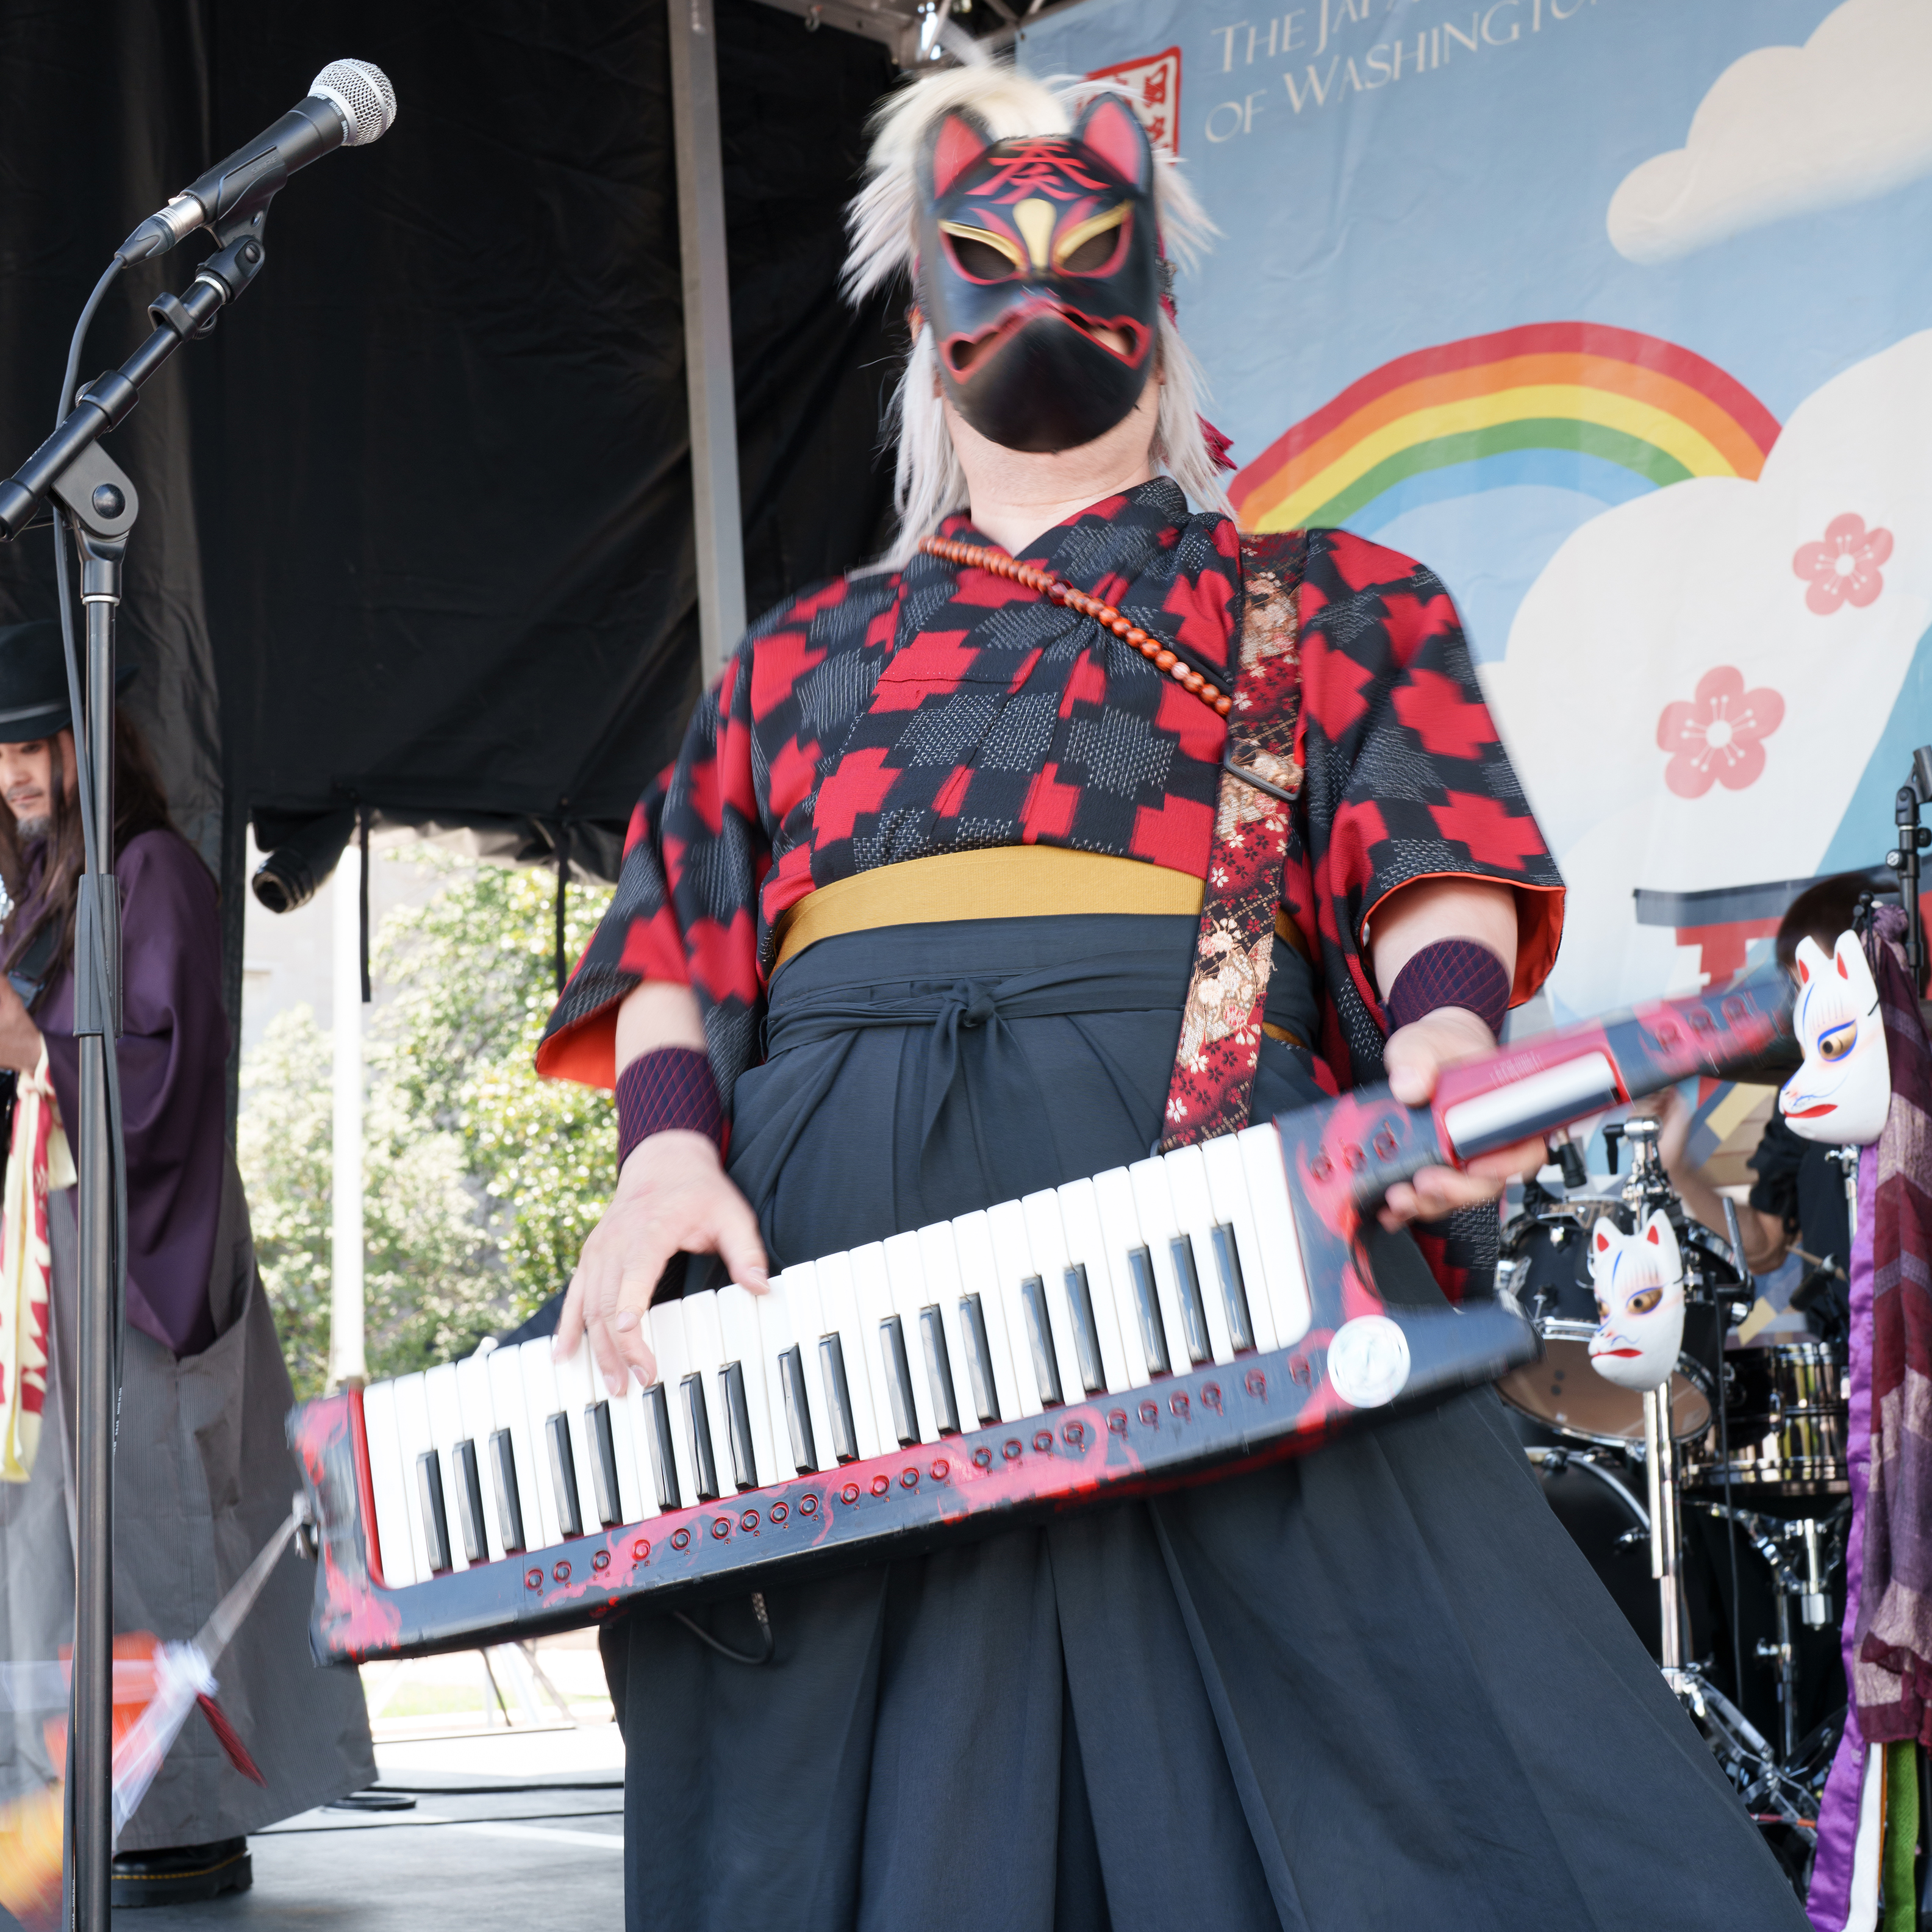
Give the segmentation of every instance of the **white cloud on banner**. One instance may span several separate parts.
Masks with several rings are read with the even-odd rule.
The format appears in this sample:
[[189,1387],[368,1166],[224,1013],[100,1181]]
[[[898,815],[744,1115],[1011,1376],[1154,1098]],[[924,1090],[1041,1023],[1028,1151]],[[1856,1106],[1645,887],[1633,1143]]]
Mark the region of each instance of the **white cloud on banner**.
[[1871,198],[1932,172],[1932,6],[1924,0],[1846,0],[1822,21],[1803,47],[1762,47],[1726,68],[1696,108],[1684,147],[1656,155],[1632,171],[1616,189],[1607,214],[1609,237],[1622,255],[1639,264],[1658,265],[1777,220]]
[[[1571,1014],[1595,1012],[1662,992],[1694,990],[1700,959],[1666,928],[1638,926],[1631,896],[1639,888],[1678,892],[1815,874],[1891,714],[1918,641],[1932,617],[1932,331],[1915,334],[1835,376],[1800,404],[1784,429],[1758,480],[1694,478],[1606,512],[1578,530],[1555,554],[1518,610],[1504,660],[1482,668],[1484,688],[1528,796],[1571,890],[1565,933],[1550,992]],[[1891,827],[1880,820],[1868,826],[1870,862],[1882,860]]]

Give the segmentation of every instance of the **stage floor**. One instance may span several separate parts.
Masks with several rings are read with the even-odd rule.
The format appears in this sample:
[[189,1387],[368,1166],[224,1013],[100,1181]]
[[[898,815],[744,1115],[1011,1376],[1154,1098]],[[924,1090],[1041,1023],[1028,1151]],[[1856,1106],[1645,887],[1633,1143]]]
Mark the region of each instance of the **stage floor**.
[[418,1794],[414,1811],[362,1814],[324,1810],[303,1814],[251,1837],[254,1889],[201,1905],[150,1909],[116,1915],[128,1932],[420,1932],[428,1918],[446,1913],[468,1932],[526,1932],[532,1924],[612,1922],[622,1916],[622,1744],[614,1724],[378,1744],[378,1768],[383,1786],[438,1787]]

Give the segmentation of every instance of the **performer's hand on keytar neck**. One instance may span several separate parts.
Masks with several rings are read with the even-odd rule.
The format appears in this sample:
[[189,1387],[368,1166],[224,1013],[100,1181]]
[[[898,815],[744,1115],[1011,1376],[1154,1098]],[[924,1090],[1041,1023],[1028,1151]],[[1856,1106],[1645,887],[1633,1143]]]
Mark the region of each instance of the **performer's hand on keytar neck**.
[[[1366,936],[1376,978],[1384,998],[1411,958],[1427,945],[1451,938],[1475,940],[1496,955],[1514,982],[1518,942],[1516,898],[1511,889],[1472,878],[1420,880],[1395,891],[1372,910]],[[1391,1229],[1412,1220],[1437,1219],[1456,1208],[1497,1200],[1508,1179],[1534,1174],[1547,1158],[1544,1142],[1538,1137],[1478,1157],[1464,1169],[1432,1166],[1389,1190],[1380,1216]],[[1408,1106],[1421,1106],[1432,1096],[1441,1070],[1493,1052],[1498,1042],[1480,1016],[1465,1009],[1451,1006],[1437,1009],[1389,1035],[1384,1061],[1394,1096]]]
[[[56,739],[0,742],[0,796],[22,841],[44,836],[51,826],[54,786],[58,782],[64,796],[71,800],[76,790],[75,762],[71,731],[63,730]],[[0,1066],[29,1074],[38,1066],[43,1048],[42,1036],[10,982],[0,977]]]

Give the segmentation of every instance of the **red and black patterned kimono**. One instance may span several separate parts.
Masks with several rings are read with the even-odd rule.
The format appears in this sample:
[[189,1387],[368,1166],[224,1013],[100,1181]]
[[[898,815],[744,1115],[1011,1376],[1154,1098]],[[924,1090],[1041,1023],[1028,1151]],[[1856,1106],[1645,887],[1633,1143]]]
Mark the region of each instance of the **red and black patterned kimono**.
[[[1653,1665],[1544,1503],[1491,1394],[1387,1424],[1270,1469],[854,1574],[766,1591],[777,1652],[766,1669],[730,1663],[669,1616],[632,1614],[604,1642],[627,1738],[627,1900],[633,1927],[943,1928],[1500,1927],[1802,1927],[1796,1901]],[[692,985],[731,1123],[729,1172],[758,1210],[773,1265],[830,1253],[1144,1157],[1159,1137],[1198,923],[1176,911],[956,918],[929,902],[778,958],[787,918],[817,890],[906,862],[1028,844],[1113,856],[1198,880],[1205,875],[1225,725],[1097,624],[1003,580],[920,557],[902,572],[856,574],[802,596],[756,626],[693,719],[680,760],[638,808],[617,897],[558,1006],[539,1059],[547,1072],[608,1083],[616,1003],[645,977]],[[1301,946],[1277,945],[1253,1110],[1258,1118],[1378,1074],[1384,1022],[1364,938],[1382,899],[1415,879],[1464,875],[1510,885],[1520,906],[1519,999],[1547,973],[1560,932],[1562,886],[1482,702],[1451,601],[1426,568],[1343,532],[1308,536],[1301,596],[1301,790],[1281,894]],[[1112,604],[1226,688],[1241,608],[1235,532],[1161,478],[1094,507],[1040,538],[1026,556]],[[1382,1239],[1377,1276],[1394,1300],[1480,1292],[1493,1214],[1446,1232],[1426,1268],[1407,1235]],[[723,1603],[700,1613],[720,1642],[756,1650],[749,1609]]]

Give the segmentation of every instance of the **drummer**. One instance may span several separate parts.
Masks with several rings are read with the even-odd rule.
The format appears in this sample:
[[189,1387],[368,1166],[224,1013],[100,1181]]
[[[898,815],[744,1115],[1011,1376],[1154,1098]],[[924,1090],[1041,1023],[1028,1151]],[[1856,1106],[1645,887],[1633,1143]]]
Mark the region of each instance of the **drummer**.
[[[1832,1340],[1843,1336],[1848,1324],[1848,1267],[1851,1238],[1846,1180],[1828,1146],[1799,1137],[1775,1106],[1748,1164],[1757,1176],[1746,1202],[1737,1206],[1745,1263],[1754,1275],[1762,1278],[1794,1259],[1802,1265],[1798,1286],[1785,1300],[1802,1311],[1812,1329]],[[1784,915],[1775,940],[1776,957],[1787,973],[1793,973],[1797,945],[1808,935],[1827,956],[1852,922],[1860,898],[1870,890],[1868,874],[1856,872],[1820,880],[1798,896]],[[1712,1232],[1726,1236],[1724,1199],[1703,1169],[1685,1158],[1693,1114],[1677,1088],[1668,1088],[1648,1104],[1663,1122],[1658,1148],[1670,1179],[1690,1213]]]

